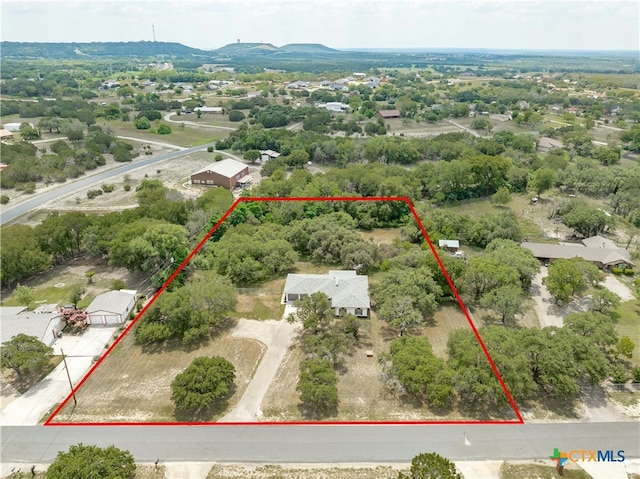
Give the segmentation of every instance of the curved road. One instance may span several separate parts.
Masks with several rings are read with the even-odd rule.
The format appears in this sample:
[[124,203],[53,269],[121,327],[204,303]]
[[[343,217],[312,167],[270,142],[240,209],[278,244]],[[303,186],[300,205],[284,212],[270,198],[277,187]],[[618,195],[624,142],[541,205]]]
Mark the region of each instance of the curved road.
[[209,143],[189,148],[183,148],[174,146],[174,148],[181,148],[179,151],[171,152],[156,156],[151,157],[137,162],[127,163],[122,166],[74,181],[63,184],[61,186],[49,191],[35,196],[30,199],[4,211],[0,216],[0,226],[48,202],[70,194],[75,191],[126,173],[134,170],[152,165],[156,163],[175,158],[205,149],[209,146],[215,145],[215,141]]
[[582,450],[624,450],[627,459],[640,457],[640,422],[620,422],[616,423],[556,423],[513,425],[444,425],[292,426],[253,425],[237,426],[9,426],[0,427],[1,441],[0,462],[51,462],[59,451],[79,442],[104,446],[113,445],[130,451],[138,462],[152,462],[159,457],[162,461],[247,462],[284,463],[291,462],[347,463],[352,462],[409,462],[417,453],[434,451],[452,460],[503,460],[540,459],[546,462],[556,447],[563,451]]

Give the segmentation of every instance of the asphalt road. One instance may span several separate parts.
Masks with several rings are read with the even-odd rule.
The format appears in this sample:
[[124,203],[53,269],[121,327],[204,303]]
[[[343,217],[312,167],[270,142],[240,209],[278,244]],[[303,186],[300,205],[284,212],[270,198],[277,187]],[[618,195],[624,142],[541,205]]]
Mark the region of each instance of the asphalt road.
[[452,460],[495,460],[548,459],[556,447],[563,451],[582,450],[624,450],[626,458],[640,458],[640,422],[619,422],[615,423],[559,423],[512,425],[405,425],[333,426],[111,426],[5,426],[0,428],[1,440],[0,462],[51,462],[59,451],[79,442],[104,446],[113,445],[130,451],[138,462],[173,461],[265,462],[270,463],[305,462],[345,463],[356,462],[410,462],[411,458],[421,452],[436,452]]
[[119,175],[125,174],[133,170],[178,157],[189,154],[193,152],[205,149],[209,146],[215,145],[215,141],[206,144],[160,155],[147,158],[141,161],[126,163],[119,167],[94,175],[81,178],[81,179],[66,183],[48,192],[37,195],[30,199],[13,207],[8,209],[0,215],[0,225],[5,224],[42,205],[49,201],[54,200],[72,193],[78,190],[104,181]]

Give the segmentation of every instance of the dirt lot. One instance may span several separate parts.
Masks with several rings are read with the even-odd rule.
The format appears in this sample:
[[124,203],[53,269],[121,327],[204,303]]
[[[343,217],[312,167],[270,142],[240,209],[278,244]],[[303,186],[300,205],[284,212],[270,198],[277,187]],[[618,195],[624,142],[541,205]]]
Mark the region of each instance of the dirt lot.
[[[353,421],[376,421],[385,420],[400,421],[427,420],[442,421],[474,418],[465,417],[455,410],[445,415],[437,414],[424,405],[406,402],[387,393],[379,379],[382,367],[377,358],[380,353],[388,352],[389,343],[397,337],[397,333],[392,330],[373,313],[370,320],[361,320],[361,342],[351,356],[346,357],[344,370],[340,370],[338,388],[340,399],[338,415],[328,420]],[[304,353],[296,346],[286,355],[276,376],[265,396],[262,406],[266,421],[280,421],[305,420],[298,408],[300,401],[295,390],[298,380],[300,362],[304,359]],[[446,358],[446,342],[452,330],[468,327],[468,323],[458,308],[452,306],[440,309],[436,314],[434,323],[425,327],[422,331],[430,340],[436,354]],[[366,350],[374,351],[374,357],[367,357]],[[510,416],[504,419],[514,418]]]
[[[89,422],[120,421],[144,422],[157,421],[176,421],[174,406],[171,400],[171,383],[176,375],[184,370],[196,357],[218,355],[230,361],[236,368],[235,390],[228,401],[228,408],[233,407],[242,395],[252,376],[263,353],[263,346],[257,341],[230,337],[231,323],[227,330],[215,338],[194,349],[187,349],[178,344],[172,344],[162,347],[144,349],[135,345],[133,333],[127,335],[90,377],[77,393],[78,403],[74,411],[71,403],[56,416],[56,421],[85,421]],[[222,414],[223,410],[214,412],[211,417],[199,417],[195,420],[213,421]],[[193,420],[193,418],[180,418],[180,420]]]

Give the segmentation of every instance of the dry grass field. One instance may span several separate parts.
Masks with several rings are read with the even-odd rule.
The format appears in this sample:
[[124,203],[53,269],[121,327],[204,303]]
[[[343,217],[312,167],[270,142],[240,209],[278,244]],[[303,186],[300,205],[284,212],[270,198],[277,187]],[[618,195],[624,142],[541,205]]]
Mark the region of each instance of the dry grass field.
[[404,469],[397,466],[373,466],[369,467],[339,466],[334,465],[323,467],[312,465],[305,467],[301,465],[267,465],[259,466],[237,465],[214,465],[206,479],[373,479],[397,479],[398,471]]
[[236,371],[235,390],[224,406],[232,408],[244,392],[263,353],[263,346],[256,341],[233,338],[230,334],[232,323],[219,336],[190,349],[185,348],[180,344],[170,343],[165,346],[142,348],[134,344],[133,333],[127,334],[89,378],[77,393],[78,405],[73,409],[73,403],[68,403],[56,417],[56,421],[87,422],[151,422],[185,420],[213,421],[223,413],[222,407],[207,417],[176,417],[175,409],[171,399],[171,383],[176,375],[183,371],[196,357],[217,355],[225,358],[235,366]]

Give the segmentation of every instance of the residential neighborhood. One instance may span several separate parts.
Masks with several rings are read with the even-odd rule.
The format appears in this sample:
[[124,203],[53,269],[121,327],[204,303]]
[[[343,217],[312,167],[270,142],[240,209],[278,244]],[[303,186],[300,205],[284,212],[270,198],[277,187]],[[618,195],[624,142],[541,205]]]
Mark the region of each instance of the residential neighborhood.
[[[381,478],[438,477],[494,479],[557,477],[614,479],[640,476],[640,276],[640,63],[628,37],[635,11],[624,6],[590,5],[606,23],[564,3],[536,5],[536,15],[516,3],[500,13],[455,2],[445,5],[368,5],[356,16],[349,5],[209,5],[167,9],[167,5],[127,5],[143,40],[129,40],[100,6],[34,6],[4,5],[0,90],[0,392],[0,477],[255,478]],[[96,35],[93,41],[50,30],[64,12],[89,26],[99,11],[117,42]],[[43,28],[28,38],[10,25],[24,19]],[[560,11],[573,13],[562,29],[542,35]],[[465,28],[448,37],[443,25],[464,21]],[[528,18],[528,30],[503,18]]]

